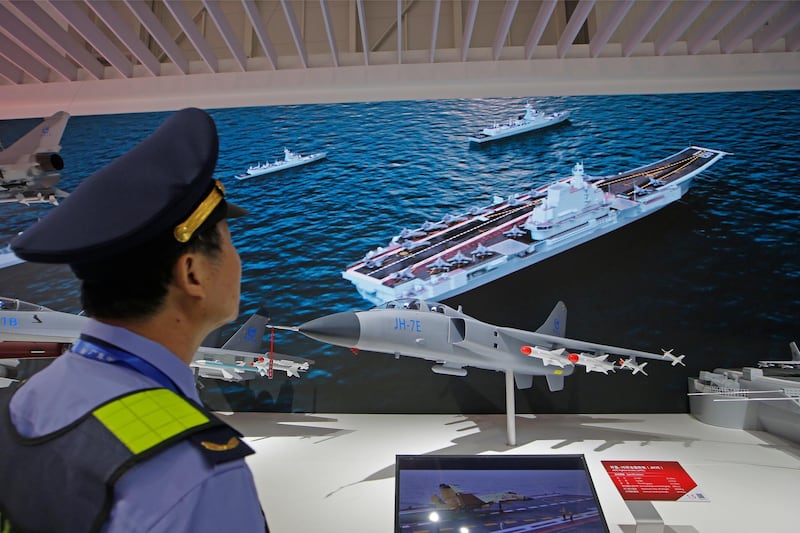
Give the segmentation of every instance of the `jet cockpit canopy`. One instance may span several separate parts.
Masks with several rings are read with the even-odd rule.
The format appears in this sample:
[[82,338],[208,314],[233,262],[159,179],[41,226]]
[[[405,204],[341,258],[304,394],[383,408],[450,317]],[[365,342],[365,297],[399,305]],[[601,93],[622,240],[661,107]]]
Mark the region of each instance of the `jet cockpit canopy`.
[[377,306],[376,309],[406,309],[435,312],[447,315],[458,315],[459,312],[444,304],[436,302],[428,302],[419,298],[404,298],[390,301]]

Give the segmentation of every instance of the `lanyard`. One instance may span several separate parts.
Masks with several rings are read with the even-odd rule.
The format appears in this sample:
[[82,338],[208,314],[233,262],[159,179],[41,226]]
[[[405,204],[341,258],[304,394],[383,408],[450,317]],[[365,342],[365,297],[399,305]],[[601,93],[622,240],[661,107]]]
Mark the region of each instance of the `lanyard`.
[[86,335],[82,335],[71,347],[72,352],[90,359],[105,363],[118,365],[126,367],[150,378],[158,383],[163,387],[167,388],[178,394],[183,396],[176,385],[167,375],[147,361],[131,353],[114,346],[102,342]]

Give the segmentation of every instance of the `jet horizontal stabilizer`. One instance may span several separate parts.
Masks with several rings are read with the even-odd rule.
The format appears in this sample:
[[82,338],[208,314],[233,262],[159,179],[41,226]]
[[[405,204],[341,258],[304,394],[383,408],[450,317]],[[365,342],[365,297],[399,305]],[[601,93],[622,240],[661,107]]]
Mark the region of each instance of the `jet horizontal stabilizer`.
[[564,386],[564,376],[560,375],[548,374],[546,377],[549,389],[552,392],[556,392],[562,390]]
[[524,390],[529,389],[533,387],[533,375],[515,373],[514,377],[517,389]]

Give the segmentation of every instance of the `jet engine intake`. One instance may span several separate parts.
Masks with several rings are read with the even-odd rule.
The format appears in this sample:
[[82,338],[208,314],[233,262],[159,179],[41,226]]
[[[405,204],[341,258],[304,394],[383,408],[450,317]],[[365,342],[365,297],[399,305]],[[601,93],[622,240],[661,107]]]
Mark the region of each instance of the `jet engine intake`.
[[64,162],[62,158],[58,153],[52,152],[43,152],[35,154],[36,162],[42,170],[47,172],[54,171],[61,171],[64,167]]

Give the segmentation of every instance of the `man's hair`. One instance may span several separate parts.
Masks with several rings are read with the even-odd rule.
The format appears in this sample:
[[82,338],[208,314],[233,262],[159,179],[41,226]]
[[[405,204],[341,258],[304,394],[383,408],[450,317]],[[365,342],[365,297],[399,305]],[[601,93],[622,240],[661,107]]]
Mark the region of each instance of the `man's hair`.
[[[128,274],[114,281],[83,280],[81,287],[81,304],[86,315],[97,318],[118,319],[131,319],[144,318],[157,312],[164,303],[174,266],[181,255],[191,252],[197,252],[213,257],[221,251],[221,240],[217,225],[214,224],[197,232],[189,242],[166,253],[149,252],[140,250],[137,255],[146,254],[146,258],[138,257],[136,269],[124,268]],[[115,263],[111,263],[108,268],[116,268]]]

